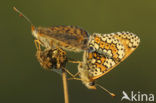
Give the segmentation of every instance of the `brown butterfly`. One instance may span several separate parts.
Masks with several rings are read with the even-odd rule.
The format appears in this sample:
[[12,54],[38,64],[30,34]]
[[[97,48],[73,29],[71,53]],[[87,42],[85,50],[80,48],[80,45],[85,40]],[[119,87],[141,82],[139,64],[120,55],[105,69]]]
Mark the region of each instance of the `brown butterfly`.
[[32,23],[24,14],[14,7],[13,8],[14,10],[20,14],[20,16],[24,17],[31,25],[32,35],[35,37],[36,41],[35,39],[36,48],[39,49],[41,45],[46,48],[57,48],[57,47],[70,51],[79,52],[87,49],[88,37],[89,37],[87,31],[84,30],[78,27],[74,26],[61,26],[45,27],[35,27]]

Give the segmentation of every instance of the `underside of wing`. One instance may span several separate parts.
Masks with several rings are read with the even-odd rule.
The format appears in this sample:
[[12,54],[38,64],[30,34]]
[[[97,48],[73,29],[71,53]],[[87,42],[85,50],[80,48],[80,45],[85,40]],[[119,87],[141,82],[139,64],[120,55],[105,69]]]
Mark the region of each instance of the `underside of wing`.
[[89,49],[91,46],[94,50],[96,52],[102,55],[108,59],[113,59],[116,63],[119,62],[120,62],[120,60],[124,57],[125,53],[125,48],[122,42],[118,39],[112,35],[110,34],[102,34],[94,33],[91,37],[90,35],[89,42]]
[[78,27],[74,26],[53,26],[55,27],[45,28],[39,27],[38,30],[38,32],[44,36],[48,37],[48,38],[53,40],[55,42],[54,40],[56,40],[58,43],[59,41],[65,43],[66,46],[66,44],[68,45],[82,49],[86,49],[87,48],[88,38],[89,37],[87,32],[84,30]]
[[92,36],[93,37],[89,39],[89,46],[91,46],[96,50],[93,52],[88,53],[87,58],[90,74],[92,75],[92,79],[96,79],[107,73],[115,67],[129,56],[138,46],[140,42],[140,40],[137,36],[132,33],[126,32],[121,32],[116,33],[106,34],[100,35],[102,34],[97,34],[97,33]]
[[136,35],[132,33],[128,32],[119,32],[115,33],[112,33],[113,36],[119,40],[120,40],[120,42],[124,45],[125,51],[125,55],[121,61],[122,61],[128,57],[139,45],[140,43],[140,38]]
[[103,55],[100,54],[96,52],[92,52],[94,53],[88,53],[87,63],[88,67],[88,72],[89,70],[90,76],[91,76],[93,80],[100,77],[106,73],[107,72],[111,70],[112,68],[113,70],[114,65],[118,65],[117,64],[113,59],[108,58]]

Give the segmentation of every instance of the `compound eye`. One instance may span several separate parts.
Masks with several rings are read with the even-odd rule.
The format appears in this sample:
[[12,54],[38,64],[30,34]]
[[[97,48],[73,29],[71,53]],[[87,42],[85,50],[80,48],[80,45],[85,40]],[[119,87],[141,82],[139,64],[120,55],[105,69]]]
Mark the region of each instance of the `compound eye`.
[[88,50],[88,52],[94,52],[95,50],[95,48],[91,47],[89,47]]
[[90,81],[89,86],[94,86],[95,84],[95,82],[91,82]]

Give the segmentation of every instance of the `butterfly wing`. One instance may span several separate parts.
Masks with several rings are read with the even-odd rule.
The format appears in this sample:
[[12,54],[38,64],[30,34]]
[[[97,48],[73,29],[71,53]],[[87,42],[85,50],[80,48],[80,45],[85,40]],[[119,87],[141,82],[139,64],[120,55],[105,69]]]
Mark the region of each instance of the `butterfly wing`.
[[98,53],[103,55],[107,58],[115,60],[117,62],[118,62],[122,59],[125,54],[125,49],[123,43],[118,39],[111,34],[105,34],[101,35],[103,34],[94,33],[91,37],[90,35],[89,42],[89,49],[90,47],[92,48]]
[[122,61],[126,58],[138,47],[140,42],[140,38],[134,34],[129,32],[118,32],[116,33],[112,33],[112,35],[116,38],[124,45],[125,51],[125,55],[121,61]]
[[62,47],[68,49],[77,48],[83,50],[87,48],[88,37],[88,33],[84,30],[78,27],[74,26],[53,26],[55,27],[45,28],[39,27],[38,30],[39,34],[40,34],[50,39],[55,42],[57,42],[57,44],[55,45],[60,46],[64,46]]
[[[96,79],[102,76],[107,73],[115,67],[124,60],[138,47],[140,40],[137,36],[131,33],[127,32],[121,32],[123,33],[119,33],[105,34],[104,35],[98,34],[97,33],[92,36],[89,41],[89,46],[91,46],[96,50],[93,52],[89,52],[86,56],[88,63],[90,75],[92,75],[92,79]],[[101,44],[102,42],[102,46]]]

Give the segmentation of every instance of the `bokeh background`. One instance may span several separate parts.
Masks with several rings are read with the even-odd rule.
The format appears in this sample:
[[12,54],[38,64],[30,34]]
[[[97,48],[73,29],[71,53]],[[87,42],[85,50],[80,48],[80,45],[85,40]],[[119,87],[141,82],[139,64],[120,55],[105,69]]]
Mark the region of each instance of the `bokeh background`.
[[[12,7],[15,6],[27,15],[35,25],[48,27],[56,25],[77,25],[85,29],[91,34],[95,32],[102,33],[109,33],[121,31],[129,31],[134,33],[138,35],[141,39],[141,43],[138,49],[127,59],[109,73],[97,80],[103,86],[118,95],[114,98],[99,88],[96,90],[89,90],[79,81],[68,81],[70,102],[71,103],[129,103],[126,100],[121,102],[122,93],[123,89],[128,95],[133,90],[136,94],[139,90],[142,93],[150,94],[151,93],[156,95],[156,62],[156,45],[156,0],[1,0],[0,3],[0,73],[0,103],[64,103],[62,81],[61,76],[53,72],[42,71],[42,69],[36,59],[35,55],[36,49],[33,41],[34,39],[31,34],[30,25],[23,19],[18,16],[17,13],[12,10]],[[77,69],[75,65],[68,64],[68,68],[71,72],[76,73]],[[83,53],[76,54],[72,52],[72,56],[77,59],[81,59]]]

